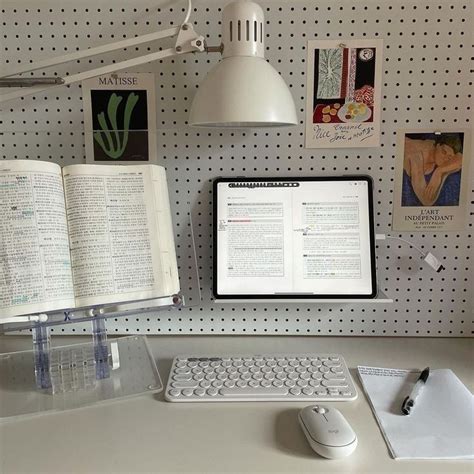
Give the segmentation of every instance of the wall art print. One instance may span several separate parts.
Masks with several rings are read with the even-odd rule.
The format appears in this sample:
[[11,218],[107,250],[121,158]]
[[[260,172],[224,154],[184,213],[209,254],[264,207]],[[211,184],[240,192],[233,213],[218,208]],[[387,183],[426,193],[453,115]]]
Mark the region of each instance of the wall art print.
[[87,163],[108,164],[128,164],[151,163],[156,162],[156,116],[154,75],[146,73],[123,73],[95,77],[82,83],[85,120],[86,152],[86,159]]
[[424,131],[411,130],[413,131],[398,131],[397,136],[397,156],[392,229],[400,231],[443,231],[464,229],[467,203],[467,190],[469,182],[470,141],[471,137],[467,130]]
[[380,122],[380,92],[381,70],[382,40],[362,40],[334,41],[308,41],[308,68],[306,126],[306,148],[361,147],[379,146]]

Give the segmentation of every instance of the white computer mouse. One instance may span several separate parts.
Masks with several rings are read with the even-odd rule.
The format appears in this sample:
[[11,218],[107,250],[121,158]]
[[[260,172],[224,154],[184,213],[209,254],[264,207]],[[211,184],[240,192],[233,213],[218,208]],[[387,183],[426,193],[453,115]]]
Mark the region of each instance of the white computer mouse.
[[314,451],[325,458],[334,459],[339,459],[350,455],[355,449],[357,445],[357,437],[353,430],[342,414],[335,408],[317,405],[312,405],[306,407],[300,411],[298,416],[300,424],[310,445]]

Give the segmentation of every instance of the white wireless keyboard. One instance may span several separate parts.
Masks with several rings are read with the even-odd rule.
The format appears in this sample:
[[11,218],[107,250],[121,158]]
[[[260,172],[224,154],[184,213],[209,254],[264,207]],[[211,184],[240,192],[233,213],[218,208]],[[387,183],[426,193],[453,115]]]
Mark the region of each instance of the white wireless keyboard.
[[335,354],[291,354],[273,355],[201,356],[176,356],[173,362],[165,393],[166,400],[173,402],[220,402],[243,401],[349,401],[357,398],[357,393],[351,377],[343,358]]

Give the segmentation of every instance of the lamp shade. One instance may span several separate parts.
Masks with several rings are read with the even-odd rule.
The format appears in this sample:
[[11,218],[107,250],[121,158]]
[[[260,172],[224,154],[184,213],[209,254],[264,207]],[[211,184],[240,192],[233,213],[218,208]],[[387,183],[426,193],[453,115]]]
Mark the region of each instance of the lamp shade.
[[253,57],[237,56],[222,59],[208,74],[195,95],[190,114],[190,124],[195,126],[216,127],[260,127],[296,125],[297,121],[295,107],[292,96],[286,84],[274,68],[261,57]]
[[264,127],[297,125],[297,118],[294,102],[289,89],[279,74],[264,58],[264,16],[260,5],[247,0],[238,0],[226,6],[223,13],[223,45],[223,59],[212,68],[196,92],[190,112],[190,124],[194,126],[211,127]]

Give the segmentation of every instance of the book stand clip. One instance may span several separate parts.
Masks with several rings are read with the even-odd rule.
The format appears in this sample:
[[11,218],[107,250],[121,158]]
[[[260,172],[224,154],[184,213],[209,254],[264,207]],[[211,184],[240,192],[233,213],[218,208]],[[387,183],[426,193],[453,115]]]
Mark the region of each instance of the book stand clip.
[[[109,400],[151,392],[161,391],[163,387],[154,358],[150,350],[145,336],[132,336],[111,340],[107,340],[106,319],[111,317],[115,318],[140,312],[161,309],[179,309],[184,303],[182,295],[174,295],[169,297],[124,304],[18,317],[24,321],[11,324],[4,324],[4,332],[31,330],[33,349],[26,351],[0,354],[0,419],[15,419],[22,416],[75,408]],[[92,325],[92,339],[89,343],[75,344],[59,347],[52,347],[51,327],[55,326],[88,322]]]

